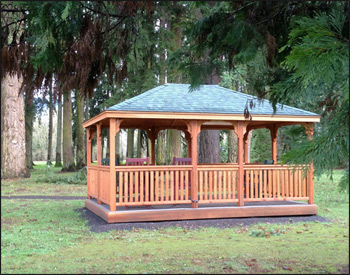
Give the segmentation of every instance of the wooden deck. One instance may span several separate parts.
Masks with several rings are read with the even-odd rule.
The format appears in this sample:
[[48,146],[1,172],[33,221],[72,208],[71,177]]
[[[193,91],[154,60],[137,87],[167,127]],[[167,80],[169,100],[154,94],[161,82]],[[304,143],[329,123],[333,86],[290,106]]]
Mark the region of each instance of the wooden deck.
[[102,218],[109,223],[152,221],[181,220],[194,219],[234,218],[239,217],[285,216],[306,215],[317,215],[317,206],[313,204],[309,204],[293,201],[269,201],[247,202],[244,207],[238,207],[236,203],[209,203],[199,204],[198,208],[192,208],[190,203],[173,205],[132,206],[128,207],[123,206],[117,207],[117,211],[110,211],[108,205],[104,204],[98,204],[95,199],[87,199],[85,203],[86,208]]

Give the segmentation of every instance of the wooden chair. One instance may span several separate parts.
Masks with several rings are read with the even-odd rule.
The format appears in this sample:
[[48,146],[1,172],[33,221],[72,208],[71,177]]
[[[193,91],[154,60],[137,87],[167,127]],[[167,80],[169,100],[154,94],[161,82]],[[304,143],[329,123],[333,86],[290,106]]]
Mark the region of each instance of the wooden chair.
[[149,157],[145,158],[130,158],[126,157],[126,164],[124,165],[129,166],[140,166],[149,165]]

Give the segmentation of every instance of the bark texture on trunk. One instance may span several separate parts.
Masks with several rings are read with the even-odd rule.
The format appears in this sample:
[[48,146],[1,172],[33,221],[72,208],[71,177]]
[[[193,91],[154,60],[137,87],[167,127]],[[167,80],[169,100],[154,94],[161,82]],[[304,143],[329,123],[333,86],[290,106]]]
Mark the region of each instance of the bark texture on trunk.
[[25,120],[24,116],[25,112],[24,103],[24,98],[23,93],[19,93],[22,80],[17,78],[17,76],[12,77],[7,75],[2,79],[1,86],[1,178],[5,179],[8,178],[29,177],[30,175],[26,165]]
[[48,145],[47,160],[47,164],[52,164],[52,145],[53,127],[53,96],[52,85],[49,90],[49,124],[48,141]]
[[60,95],[58,99],[58,108],[57,115],[58,113],[57,122],[57,133],[56,152],[55,167],[62,167],[62,160],[61,155],[62,149],[62,95]]
[[84,121],[84,96],[78,91],[76,91],[76,101],[77,111],[76,109],[77,115],[76,136],[76,145],[77,143],[76,150],[76,163],[77,169],[81,169],[86,166],[86,161],[84,149],[85,140],[84,139],[84,129],[82,125]]
[[33,89],[29,89],[31,90],[26,91],[25,98],[25,129],[26,151],[26,165],[28,169],[33,169],[32,145],[33,139],[33,126],[35,114],[34,95]]
[[132,158],[134,157],[134,129],[128,129],[127,136],[127,157]]
[[237,137],[233,130],[228,130],[228,163],[237,163]]
[[220,163],[220,148],[219,143],[220,145],[219,131],[217,130],[203,130],[200,132],[199,139],[198,162],[199,163]]
[[159,131],[157,140],[156,145],[156,157],[155,155],[156,160],[156,164],[163,165],[167,164],[166,163],[166,131],[164,130],[160,130],[162,131]]
[[63,167],[62,171],[74,171],[75,169],[73,154],[72,137],[72,117],[71,96],[71,92],[69,91],[64,93],[63,116]]
[[136,152],[136,156],[137,158],[141,158],[141,131],[139,128],[137,131],[137,137]]
[[181,132],[175,129],[169,129],[167,132],[167,148],[166,152],[167,160],[167,164],[172,164],[173,157],[178,157],[176,158],[182,157],[181,146]]

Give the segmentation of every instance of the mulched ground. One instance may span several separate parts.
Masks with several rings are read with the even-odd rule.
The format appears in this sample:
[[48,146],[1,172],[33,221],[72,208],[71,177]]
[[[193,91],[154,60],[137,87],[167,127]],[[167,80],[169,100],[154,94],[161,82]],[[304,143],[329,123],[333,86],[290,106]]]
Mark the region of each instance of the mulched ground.
[[[232,227],[245,226],[258,223],[283,224],[289,224],[297,222],[331,222],[326,218],[315,215],[313,216],[299,216],[277,217],[261,217],[239,218],[216,219],[200,220],[167,221],[153,222],[137,222],[109,224],[99,217],[84,207],[74,210],[82,214],[83,219],[88,219],[88,224],[92,232],[107,232],[113,230],[131,230],[143,228],[144,229],[152,229],[165,228],[174,226],[189,229],[195,229],[203,227],[230,228]],[[87,198],[83,196],[1,196],[1,199],[41,199],[64,200],[83,200]]]
[[300,216],[278,217],[267,217],[245,218],[210,219],[206,220],[194,220],[172,221],[148,222],[139,222],[121,223],[109,224],[86,208],[75,209],[80,212],[83,218],[88,220],[88,224],[92,232],[107,232],[113,230],[123,230],[146,229],[154,229],[172,227],[172,226],[185,228],[186,229],[195,229],[203,227],[230,228],[232,227],[245,226],[258,223],[282,224],[300,222],[331,222],[327,219],[316,215],[314,216]]

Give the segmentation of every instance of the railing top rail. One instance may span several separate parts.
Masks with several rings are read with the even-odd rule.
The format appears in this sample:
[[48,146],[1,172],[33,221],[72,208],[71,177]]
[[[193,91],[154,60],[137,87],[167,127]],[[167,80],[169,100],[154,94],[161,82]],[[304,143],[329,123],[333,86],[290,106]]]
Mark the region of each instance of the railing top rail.
[[116,171],[188,171],[192,170],[192,165],[180,165],[182,166],[176,165],[173,165],[169,166],[117,166],[115,167]]

